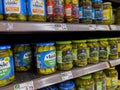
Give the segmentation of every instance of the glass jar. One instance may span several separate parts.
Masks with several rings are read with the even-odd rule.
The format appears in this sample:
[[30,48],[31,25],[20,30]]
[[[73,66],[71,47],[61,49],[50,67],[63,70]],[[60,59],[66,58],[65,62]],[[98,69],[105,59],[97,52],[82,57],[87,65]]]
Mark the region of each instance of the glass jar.
[[76,80],[75,79],[76,85],[77,90],[94,90],[94,80],[92,78],[91,73],[90,75],[86,75],[78,78]]
[[13,58],[13,54],[11,50],[11,46],[0,46],[0,87],[3,86],[4,86],[13,82],[14,80],[14,67]]
[[26,1],[24,0],[3,0],[4,2],[4,10],[5,18],[6,20],[15,21],[26,21]]
[[120,90],[120,80],[118,80],[118,85],[116,89],[114,90]]
[[3,20],[3,0],[0,0],[0,20]]
[[94,64],[99,62],[99,45],[98,40],[94,39],[91,39],[87,41],[88,43],[87,42],[88,48],[88,56],[89,54],[88,59],[88,63],[90,64]]
[[73,65],[72,51],[72,48],[71,41],[60,41],[55,43],[58,45],[56,45],[57,51],[57,68],[60,70],[68,70],[72,69]]
[[110,50],[109,59],[113,60],[118,59],[118,42],[117,38],[110,38],[108,39],[109,41],[109,46]]
[[79,7],[78,3],[79,5],[79,0],[65,0],[65,16],[66,22],[71,23],[79,23]]
[[106,24],[112,24],[112,13],[113,15],[112,7],[112,3],[110,2],[104,2],[103,5],[103,23]]
[[65,82],[58,84],[58,86],[59,90],[75,90],[75,83],[72,81],[65,81]]
[[120,6],[118,9],[117,7],[116,16],[116,24],[120,24]]
[[32,55],[32,53],[31,48],[29,44],[18,44],[14,46],[14,52],[15,66],[15,71],[26,71],[30,69],[31,69]]
[[56,70],[56,49],[54,45],[56,43],[52,42],[46,42],[44,43],[40,43],[36,45],[36,54],[37,68],[39,74],[51,74],[55,72]]
[[74,40],[72,45],[73,49],[73,61],[75,66],[81,66],[82,67],[87,65],[87,47],[86,40]]
[[106,38],[103,38],[99,39],[99,60],[102,61],[107,61],[108,59],[109,53],[108,55],[109,52],[109,48],[108,50],[109,46],[107,45],[109,45],[107,39]]
[[31,21],[42,22],[46,22],[46,0],[39,0],[41,1],[35,0],[27,0],[28,2],[28,7],[27,5],[28,11],[28,20]]

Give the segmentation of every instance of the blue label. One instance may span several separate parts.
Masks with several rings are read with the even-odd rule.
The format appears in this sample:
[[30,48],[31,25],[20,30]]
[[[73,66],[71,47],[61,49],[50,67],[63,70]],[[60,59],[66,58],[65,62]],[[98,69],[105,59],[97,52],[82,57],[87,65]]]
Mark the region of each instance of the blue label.
[[45,0],[28,0],[28,8],[27,6],[28,10],[28,15],[37,15],[46,16],[46,4]]
[[26,4],[25,0],[4,0],[4,13],[7,14],[12,14],[13,13],[18,14],[22,14],[26,15]]
[[95,19],[98,20],[103,20],[103,9],[98,9],[100,10],[95,10]]
[[93,9],[92,12],[92,19],[95,20],[95,9]]
[[0,80],[8,79],[9,78],[14,75],[14,70],[13,57],[12,56],[8,57],[0,58]]
[[88,6],[87,8],[83,8],[83,18],[88,18],[92,19],[92,11],[91,7]]
[[0,14],[3,14],[3,11],[2,0],[0,0]]
[[80,17],[78,18],[82,19],[83,17],[83,7],[80,7],[79,9],[79,13]]
[[32,58],[32,54],[30,50],[26,50],[24,51],[23,51],[15,53],[15,66],[27,66],[31,64]]
[[51,68],[56,66],[56,52],[53,50],[49,50],[51,51],[41,52],[37,52],[37,68],[43,68],[41,69]]
[[103,2],[103,0],[92,0],[92,2]]

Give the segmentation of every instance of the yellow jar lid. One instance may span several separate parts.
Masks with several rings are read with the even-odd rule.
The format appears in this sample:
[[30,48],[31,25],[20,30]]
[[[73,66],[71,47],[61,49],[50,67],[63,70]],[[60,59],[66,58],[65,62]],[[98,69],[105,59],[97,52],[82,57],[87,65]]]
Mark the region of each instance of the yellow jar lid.
[[69,41],[57,41],[56,44],[71,44],[73,42]]
[[74,40],[71,42],[76,43],[84,43],[88,40]]

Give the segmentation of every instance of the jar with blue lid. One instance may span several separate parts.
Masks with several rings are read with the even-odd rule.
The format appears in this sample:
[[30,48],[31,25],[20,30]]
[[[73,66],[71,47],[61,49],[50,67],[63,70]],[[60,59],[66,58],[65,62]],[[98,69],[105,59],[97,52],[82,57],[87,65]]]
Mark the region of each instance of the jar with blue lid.
[[59,90],[75,90],[75,83],[72,81],[66,81],[64,82],[59,84],[58,86]]
[[56,43],[52,42],[42,42],[44,43],[40,43],[36,44],[36,52],[35,50],[36,54],[37,68],[39,74],[51,74],[55,72],[56,70],[56,49],[54,45]]
[[16,44],[14,47],[14,52],[15,66],[15,70],[18,71],[26,71],[30,69],[31,69],[32,55],[31,46],[28,44]]
[[50,86],[40,89],[37,90],[58,90],[57,86],[55,85],[51,86]]
[[0,20],[4,19],[3,18],[3,2],[2,1],[4,0],[0,0]]
[[14,80],[14,67],[13,58],[13,54],[11,50],[11,46],[7,45],[5,46],[0,46],[0,87],[3,86],[4,86],[13,82]]

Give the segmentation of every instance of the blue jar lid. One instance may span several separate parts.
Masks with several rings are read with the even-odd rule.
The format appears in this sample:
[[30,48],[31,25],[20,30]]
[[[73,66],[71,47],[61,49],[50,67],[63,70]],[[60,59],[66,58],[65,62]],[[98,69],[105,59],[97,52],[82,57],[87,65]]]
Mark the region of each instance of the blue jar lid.
[[57,86],[61,89],[64,90],[65,89],[66,90],[70,90],[74,88],[75,87],[75,83],[72,81],[68,81],[61,83]]
[[103,0],[92,0],[92,2],[103,2]]
[[9,49],[12,47],[10,45],[6,45],[4,46],[0,46],[0,50],[4,50]]
[[29,46],[31,44],[15,44],[15,46]]
[[52,46],[56,43],[52,42],[44,42],[42,43],[38,43],[35,45],[40,46]]
[[38,90],[58,90],[58,88],[54,85],[52,86],[51,86],[40,89]]

